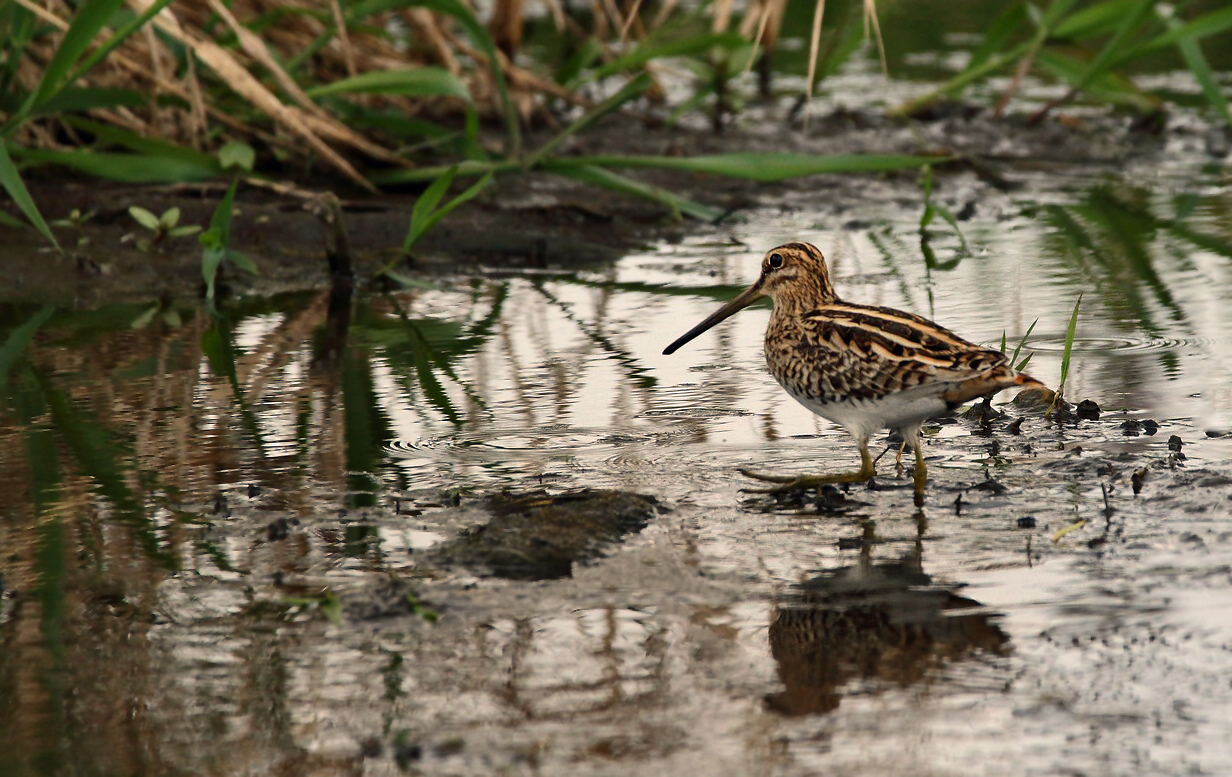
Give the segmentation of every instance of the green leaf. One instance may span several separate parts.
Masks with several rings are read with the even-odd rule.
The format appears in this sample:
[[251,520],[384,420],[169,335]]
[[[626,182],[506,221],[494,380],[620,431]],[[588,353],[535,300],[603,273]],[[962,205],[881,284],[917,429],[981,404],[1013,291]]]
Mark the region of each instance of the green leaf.
[[[1015,348],[1009,362],[1013,365],[1017,361],[1019,354],[1022,348],[1026,343],[1038,322],[1038,317],[1032,323]],[[1030,358],[1030,354],[1026,359],[1014,369],[1022,369]],[[1002,351],[1004,352],[1004,339]]]
[[0,183],[27,218],[52,245],[58,251],[62,250],[33,200],[8,152],[7,140],[0,136]]
[[223,145],[219,150],[218,155],[219,163],[224,170],[239,169],[246,171],[252,171],[255,163],[255,151],[249,144],[237,141],[232,141]]
[[160,224],[159,218],[150,211],[140,206],[133,205],[129,207],[128,212],[140,225],[152,231],[158,231]]
[[206,286],[206,299],[212,303],[215,295],[215,287],[217,272],[223,260],[227,258],[233,200],[237,189],[238,178],[234,178],[228,190],[212,215],[209,229],[202,233],[198,239],[203,248],[202,263],[202,273]]
[[172,238],[179,238],[192,235],[202,231],[202,227],[198,225],[185,225],[185,226],[173,228],[168,231],[168,236]]
[[173,229],[178,223],[182,213],[178,207],[171,207],[161,215],[158,220],[158,226],[165,230]]
[[[434,183],[416,204],[412,216],[412,222],[403,246],[404,253],[426,232],[456,208],[473,198],[489,185],[493,179],[493,173],[489,172],[444,206],[428,214],[452,181],[455,172],[451,169],[451,173]],[[429,202],[429,194],[443,180],[444,184]],[[425,207],[421,212],[421,200]]]
[[457,169],[455,165],[439,177],[417,198],[413,209],[408,232],[403,244],[403,252],[407,251],[426,230],[426,224],[431,214],[448,189],[457,174]]
[[232,249],[227,248],[225,259],[243,271],[253,275],[260,275],[259,269],[255,262],[245,255]]
[[445,96],[456,97],[469,102],[471,98],[466,83],[445,68],[422,66],[415,68],[366,72],[351,78],[342,79],[305,90],[306,94],[314,99],[332,95],[354,93],[371,93],[414,97]]

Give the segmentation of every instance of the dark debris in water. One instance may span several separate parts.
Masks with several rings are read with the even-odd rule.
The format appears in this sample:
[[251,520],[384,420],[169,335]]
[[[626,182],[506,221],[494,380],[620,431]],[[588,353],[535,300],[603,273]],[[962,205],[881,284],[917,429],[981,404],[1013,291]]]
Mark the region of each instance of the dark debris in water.
[[477,526],[432,551],[433,561],[447,565],[456,564],[504,578],[522,580],[556,579],[571,576],[573,564],[592,561],[602,556],[605,548],[630,533],[641,532],[660,507],[655,497],[619,491],[587,489],[553,496],[544,491],[516,494],[504,493],[492,495],[481,501],[482,508],[492,516],[488,523]]

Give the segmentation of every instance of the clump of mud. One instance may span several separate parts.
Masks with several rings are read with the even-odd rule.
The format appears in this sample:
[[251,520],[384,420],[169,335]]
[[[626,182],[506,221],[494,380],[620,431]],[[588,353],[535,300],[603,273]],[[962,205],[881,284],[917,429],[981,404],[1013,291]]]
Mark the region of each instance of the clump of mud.
[[489,522],[471,529],[433,551],[431,560],[442,565],[461,565],[478,572],[515,580],[557,579],[570,576],[574,563],[592,561],[602,556],[605,547],[632,533],[640,532],[655,515],[659,505],[654,497],[620,491],[588,489],[554,496],[542,491],[520,494],[496,494],[483,499],[482,508],[492,516]]

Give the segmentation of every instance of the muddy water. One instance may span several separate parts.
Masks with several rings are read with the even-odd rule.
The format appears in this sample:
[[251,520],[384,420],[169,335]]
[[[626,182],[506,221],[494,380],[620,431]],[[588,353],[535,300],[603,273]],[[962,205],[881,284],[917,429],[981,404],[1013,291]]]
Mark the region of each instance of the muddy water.
[[[1232,773],[1232,437],[1229,221],[1226,182],[1190,166],[1189,185],[1093,170],[1038,186],[1030,203],[959,176],[945,180],[938,197],[971,217],[920,247],[918,192],[910,182],[866,181],[843,200],[802,196],[674,245],[658,245],[601,270],[447,278],[434,290],[360,297],[338,317],[327,293],[239,302],[217,321],[191,303],[54,314],[21,357],[10,359],[0,439],[4,600],[0,615],[0,751],[10,774],[1147,774]],[[974,340],[1013,347],[1036,321],[1023,351],[1035,376],[1056,385],[1065,330],[1079,292],[1083,295],[1067,394],[1100,405],[1100,419],[1053,423],[1029,406],[987,423],[950,418],[926,430],[930,480],[926,506],[912,507],[908,477],[885,455],[874,487],[780,503],[744,492],[738,466],[797,473],[854,466],[855,448],[843,433],[789,401],[764,371],[758,349],[768,310],[747,310],[669,358],[661,348],[753,279],[762,251],[787,238],[812,240],[826,252],[842,296],[924,313]],[[562,577],[507,580],[441,551],[488,521],[485,494],[544,492],[527,505],[584,487],[648,494],[658,502]],[[4,327],[13,348],[39,312],[11,310]]]

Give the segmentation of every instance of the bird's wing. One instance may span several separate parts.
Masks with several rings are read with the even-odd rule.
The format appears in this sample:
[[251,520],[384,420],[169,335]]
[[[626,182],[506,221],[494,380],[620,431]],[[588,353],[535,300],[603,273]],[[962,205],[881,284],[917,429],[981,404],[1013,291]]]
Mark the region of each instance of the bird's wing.
[[801,317],[799,347],[806,361],[815,364],[823,393],[834,397],[879,398],[890,394],[915,390],[934,391],[948,403],[956,404],[1015,383],[1015,375],[1004,354],[971,343],[920,316],[887,308],[838,303]]

